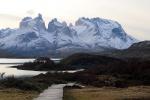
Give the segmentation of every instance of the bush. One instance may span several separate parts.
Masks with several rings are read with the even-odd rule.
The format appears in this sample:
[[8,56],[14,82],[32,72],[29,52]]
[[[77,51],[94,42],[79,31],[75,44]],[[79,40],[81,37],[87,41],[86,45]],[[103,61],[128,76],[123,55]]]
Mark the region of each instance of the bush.
[[8,88],[16,88],[24,90],[31,90],[40,91],[45,87],[42,87],[46,84],[43,85],[36,82],[34,82],[29,79],[20,79],[22,78],[18,79],[20,78],[16,78],[13,76],[9,77],[8,77],[0,81],[0,84],[5,87]]

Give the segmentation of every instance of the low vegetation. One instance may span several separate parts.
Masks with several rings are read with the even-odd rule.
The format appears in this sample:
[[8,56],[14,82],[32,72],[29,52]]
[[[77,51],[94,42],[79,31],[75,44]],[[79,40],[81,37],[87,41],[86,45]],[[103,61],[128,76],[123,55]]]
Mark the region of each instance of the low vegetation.
[[0,81],[0,86],[4,88],[14,88],[23,90],[28,91],[35,91],[40,92],[52,84],[48,83],[50,84],[43,82],[37,81],[31,78],[16,78],[13,76],[5,78],[1,80]]
[[[104,56],[99,55],[83,54],[75,54],[61,61],[61,64],[67,65],[71,67],[84,68],[85,70],[84,72],[80,72],[75,75],[77,79],[78,80],[87,84],[96,84],[101,86],[100,82],[101,83],[103,83],[107,85],[120,86],[118,87],[128,85],[150,85],[150,60],[145,58],[126,58],[122,59]],[[115,85],[114,83],[115,81]]]
[[36,97],[40,94],[36,91],[26,91],[14,88],[1,88],[0,91],[0,100],[34,100],[32,99]]
[[[130,89],[129,87],[142,86],[140,85],[146,86],[150,86],[150,60],[146,58],[121,58],[123,59],[111,57],[98,55],[87,54],[83,53],[78,53],[80,54],[75,54],[60,61],[60,63],[55,63],[51,60],[48,58],[39,58],[33,62],[31,63],[26,63],[20,66],[16,67],[20,69],[33,70],[45,70],[49,71],[51,70],[55,70],[57,71],[54,73],[48,72],[48,73],[35,76],[31,78],[21,79],[9,78],[3,79],[5,80],[0,81],[0,85],[4,87],[15,88],[23,90],[31,91],[41,91],[46,88],[52,84],[59,84],[63,83],[74,82],[82,84],[88,86],[96,87],[98,88],[78,89],[73,89],[69,90],[67,89],[65,93],[65,100],[88,100],[100,100],[95,98],[101,96],[101,100],[149,100],[150,98],[148,95],[150,92],[150,87],[148,87],[148,94],[145,90],[145,88],[142,88],[141,92],[136,94],[135,91],[140,91],[138,90],[141,88],[135,88],[134,92],[131,87]],[[59,70],[69,70],[72,69],[84,69],[86,70],[74,73],[63,73],[57,72]],[[100,90],[104,87],[114,87],[114,89],[110,90],[112,89]],[[102,97],[107,97],[107,94],[109,98],[105,98],[103,99]],[[131,97],[129,94],[130,92],[132,95]],[[124,97],[122,98],[115,98],[117,97]],[[89,98],[87,94],[89,94]],[[126,96],[124,95],[127,94]]]
[[37,70],[35,71],[41,70],[45,70],[54,69],[55,67],[55,63],[51,60],[49,58],[43,57],[39,57],[41,58],[37,58],[34,62],[29,62],[22,64],[24,65],[13,66],[16,67],[19,69],[26,70]]
[[97,55],[88,54],[82,53],[78,53],[80,54],[75,54],[69,57],[62,60],[57,64],[48,58],[40,58],[36,59],[33,63],[26,63],[20,66],[17,67],[21,69],[34,70],[61,70],[80,69],[85,69],[85,70],[80,72],[74,73],[52,73],[42,74],[35,77],[34,76],[34,81],[36,78],[36,82],[39,81],[47,84],[58,83],[73,82],[77,82],[82,84],[95,86],[98,87],[107,86],[120,87],[124,87],[140,85],[150,85],[150,61],[149,59],[139,58],[127,58],[121,59],[112,57]]
[[61,70],[69,70],[74,69],[74,68],[66,66],[61,65],[56,63],[53,63],[55,62],[50,59],[51,58],[44,57],[39,57],[41,58],[37,58],[34,62],[28,62],[21,65],[15,66],[13,66],[13,67],[24,70],[28,70],[41,71],[45,71],[58,70],[56,71]]
[[150,100],[150,87],[137,87],[121,88],[111,88],[105,87],[101,88],[87,87],[89,88],[79,89],[65,89],[64,94],[64,99],[62,100]]

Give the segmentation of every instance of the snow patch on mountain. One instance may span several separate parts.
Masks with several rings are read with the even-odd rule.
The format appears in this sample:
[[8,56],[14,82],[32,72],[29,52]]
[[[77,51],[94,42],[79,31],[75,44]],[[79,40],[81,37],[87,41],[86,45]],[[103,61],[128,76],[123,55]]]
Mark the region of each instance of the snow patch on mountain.
[[33,51],[37,51],[43,54],[45,50],[45,52],[51,52],[51,53],[63,50],[72,50],[81,49],[85,50],[86,49],[90,51],[91,50],[97,50],[101,51],[102,50],[106,50],[103,48],[111,49],[109,48],[118,49],[123,49],[127,48],[134,43],[138,41],[137,40],[128,35],[123,29],[121,25],[118,22],[110,20],[98,18],[90,18],[92,19],[86,18],[79,18],[75,23],[75,25],[71,24],[69,26],[64,22],[60,22],[56,19],[51,20],[48,25],[48,28],[46,28],[45,23],[43,19],[41,14],[38,15],[38,16],[34,18],[28,17],[23,18],[18,29],[8,29],[10,28],[0,30],[0,49],[7,50],[13,52],[19,50],[20,50],[19,53],[20,55],[22,51],[28,51],[29,55],[31,50],[31,56]]

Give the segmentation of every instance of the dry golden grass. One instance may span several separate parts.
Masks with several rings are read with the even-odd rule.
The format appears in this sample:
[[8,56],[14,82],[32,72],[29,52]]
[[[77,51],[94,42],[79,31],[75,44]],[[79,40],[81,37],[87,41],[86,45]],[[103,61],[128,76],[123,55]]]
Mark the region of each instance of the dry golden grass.
[[66,89],[64,93],[64,100],[150,100],[150,87],[144,87],[140,86],[142,87],[132,87],[120,89],[120,88],[93,88],[77,89]]
[[32,99],[38,96],[38,92],[32,91],[24,91],[16,89],[0,89],[0,100],[34,100]]

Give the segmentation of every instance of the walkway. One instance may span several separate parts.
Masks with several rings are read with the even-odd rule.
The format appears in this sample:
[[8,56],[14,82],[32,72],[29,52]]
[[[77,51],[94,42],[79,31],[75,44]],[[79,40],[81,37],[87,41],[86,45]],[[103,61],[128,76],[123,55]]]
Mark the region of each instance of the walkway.
[[72,86],[73,84],[74,83],[70,83],[68,84],[63,84],[53,85],[46,90],[44,92],[39,95],[39,97],[34,99],[35,100],[63,100],[63,88],[66,86]]

